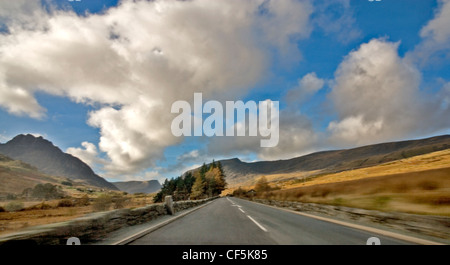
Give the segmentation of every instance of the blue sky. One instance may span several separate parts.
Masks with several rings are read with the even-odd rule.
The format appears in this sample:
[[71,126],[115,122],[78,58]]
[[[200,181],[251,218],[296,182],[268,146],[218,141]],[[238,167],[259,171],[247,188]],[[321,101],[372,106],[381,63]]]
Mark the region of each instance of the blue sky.
[[[279,1],[241,1],[225,0],[210,2],[199,0],[185,2],[173,1],[118,1],[114,0],[36,1],[0,3],[0,22],[3,33],[0,38],[0,99],[0,142],[5,142],[20,133],[31,133],[44,136],[62,149],[81,158],[108,180],[159,179],[178,176],[185,170],[211,160],[238,157],[246,161],[284,159],[325,149],[349,148],[366,144],[431,136],[450,132],[450,31],[446,29],[449,22],[450,1],[388,0],[373,2],[360,0],[310,1],[293,0]],[[191,137],[177,138],[170,134],[170,105],[176,100],[192,101],[194,92],[202,92],[205,99],[222,101],[227,100],[262,101],[268,99],[280,102],[280,142],[276,148],[263,149],[255,137]]]

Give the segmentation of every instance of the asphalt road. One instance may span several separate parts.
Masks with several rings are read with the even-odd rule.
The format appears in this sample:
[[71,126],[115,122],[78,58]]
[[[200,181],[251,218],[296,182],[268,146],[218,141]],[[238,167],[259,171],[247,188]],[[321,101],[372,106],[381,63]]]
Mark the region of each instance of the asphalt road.
[[290,245],[365,245],[369,237],[378,237],[383,245],[411,244],[411,243],[324,221],[319,220],[240,199],[227,197],[218,199],[206,206],[130,243],[137,245],[165,245],[169,244],[184,245],[216,245],[220,244],[227,245],[235,244],[244,245],[271,245],[275,244]]

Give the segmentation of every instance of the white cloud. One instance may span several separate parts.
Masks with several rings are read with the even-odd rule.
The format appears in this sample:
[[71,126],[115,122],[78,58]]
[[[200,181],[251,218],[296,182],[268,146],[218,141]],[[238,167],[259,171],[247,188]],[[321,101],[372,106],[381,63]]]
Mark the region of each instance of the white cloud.
[[[43,118],[46,111],[35,99],[34,93],[40,92],[67,97],[79,103],[96,103],[100,108],[89,114],[88,124],[100,129],[99,151],[107,153],[109,163],[104,167],[110,175],[133,174],[155,165],[155,161],[161,158],[166,147],[180,143],[183,139],[174,137],[169,130],[173,116],[170,112],[170,106],[176,99],[192,102],[193,92],[203,92],[205,97],[239,98],[264,77],[273,51],[278,50],[282,54],[293,54],[298,51],[292,40],[307,36],[310,31],[308,23],[312,10],[309,1],[297,1],[293,0],[273,1],[256,0],[252,1],[206,0],[184,1],[138,1],[124,0],[116,7],[99,14],[78,16],[72,12],[55,10],[49,13],[40,8],[24,9],[24,0],[8,9],[13,13],[4,12],[0,14],[9,32],[0,36],[0,106],[12,114]],[[70,149],[89,160],[90,150],[86,149]],[[263,5],[267,12],[259,12]]]
[[448,26],[450,23],[450,0],[439,0],[440,7],[437,11],[435,17],[422,29],[420,33],[421,37],[426,38],[430,38],[439,43],[443,43],[449,41],[450,37],[450,27]]
[[193,159],[197,159],[200,155],[200,153],[198,149],[194,149],[196,150],[193,150],[178,157],[179,160],[183,160],[187,159],[188,160]]
[[14,30],[17,27],[23,27],[34,28],[39,25],[39,20],[37,19],[39,16],[46,15],[42,9],[40,0],[15,0],[13,1],[0,1],[0,26],[3,24],[9,24],[10,30]]
[[[288,109],[280,111],[279,117],[279,141],[277,146],[268,148],[259,147],[262,138],[260,135],[256,136],[249,136],[248,127],[247,123],[245,136],[233,137],[215,137],[210,140],[207,147],[207,153],[211,156],[218,155],[239,156],[248,155],[255,153],[259,159],[266,160],[286,159],[305,154],[316,150],[319,145],[320,134],[314,131],[308,117]],[[245,126],[243,123],[237,122],[234,126]]]
[[308,99],[308,98],[316,93],[321,89],[322,89],[325,84],[325,80],[318,78],[315,72],[313,72],[305,75],[305,76],[298,80],[298,85],[292,89],[288,91],[286,96],[286,100],[288,104],[296,103],[298,104],[302,103]]
[[277,146],[272,148],[260,148],[257,153],[259,158],[265,160],[287,159],[298,156],[307,154],[317,150],[321,144],[319,140],[321,138],[321,134],[313,130],[312,124],[308,117],[299,113],[285,110],[280,112],[280,123],[279,142]]
[[102,164],[106,162],[105,161],[98,157],[98,152],[97,147],[92,143],[88,142],[84,141],[86,142],[82,142],[82,148],[71,147],[66,150],[66,153],[68,153],[78,158],[88,165],[92,168],[95,168],[98,164]]
[[354,17],[353,10],[350,4],[350,0],[340,0],[328,1],[329,0],[320,1],[316,0],[314,2],[316,9],[314,13],[313,23],[327,35],[333,35],[342,43],[348,43],[361,37],[362,33],[358,26]]
[[399,43],[394,43],[381,39],[374,39],[367,43],[361,45],[359,49],[350,53],[340,65],[335,74],[335,83],[330,94],[330,98],[338,115],[338,120],[330,123],[328,127],[331,143],[341,146],[352,146],[397,139],[404,139],[419,134],[428,133],[450,125],[448,119],[448,110],[440,109],[439,105],[442,99],[430,97],[420,90],[421,74],[412,64],[399,56],[397,51]]
[[425,25],[420,32],[420,36],[422,37],[422,41],[416,46],[414,50],[408,53],[407,58],[423,67],[433,65],[448,65],[450,58],[450,27],[447,25],[450,25],[450,0],[439,0],[439,5],[435,12],[435,17]]

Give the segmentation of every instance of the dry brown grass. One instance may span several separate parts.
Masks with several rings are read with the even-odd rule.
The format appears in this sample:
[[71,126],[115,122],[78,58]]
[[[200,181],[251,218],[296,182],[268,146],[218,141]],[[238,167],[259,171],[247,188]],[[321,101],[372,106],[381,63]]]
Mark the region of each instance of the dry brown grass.
[[450,216],[450,167],[446,168],[436,169],[415,172],[394,174],[377,177],[368,177],[359,179],[312,185],[275,191],[260,195],[263,198],[271,199],[321,203],[348,206],[353,207],[386,211],[395,211],[424,214],[433,214]]
[[[74,206],[58,207],[63,200],[67,200],[69,199],[56,200],[41,202],[43,201],[25,201],[23,202],[25,210],[14,212],[0,212],[0,235],[6,234],[19,231],[28,227],[47,224],[67,221],[96,211],[93,202],[86,206],[82,206],[78,204],[82,196],[77,197],[79,198],[70,199],[74,201]],[[135,208],[144,206],[153,203],[153,194],[144,195],[130,195],[122,196],[124,200],[122,205],[115,204],[113,201],[103,210],[111,210],[115,208],[115,206],[121,206],[124,208]],[[97,195],[90,195],[91,199],[95,201]],[[116,192],[111,193],[116,196],[122,193]],[[3,206],[10,202],[2,202],[0,206]]]
[[[447,150],[439,151],[427,154],[409,158],[386,163],[376,166],[352,170],[331,174],[325,174],[314,177],[314,174],[302,172],[301,171],[296,178],[294,173],[286,176],[291,180],[284,181],[280,180],[277,184],[283,187],[283,189],[306,186],[329,183],[353,180],[391,175],[395,174],[415,172],[433,169],[440,169],[450,167],[450,149]],[[268,179],[273,178],[283,179],[277,175],[275,176],[269,176]],[[297,179],[292,180],[293,176]]]
[[[338,173],[302,172],[287,174],[276,174],[266,176],[272,186],[280,189],[259,195],[258,197],[279,200],[287,200],[320,203],[386,211],[395,211],[412,213],[450,216],[450,149],[390,162],[376,166],[346,171]],[[254,188],[254,181],[245,183],[239,186],[246,190]],[[238,187],[232,187],[225,192],[232,193]]]

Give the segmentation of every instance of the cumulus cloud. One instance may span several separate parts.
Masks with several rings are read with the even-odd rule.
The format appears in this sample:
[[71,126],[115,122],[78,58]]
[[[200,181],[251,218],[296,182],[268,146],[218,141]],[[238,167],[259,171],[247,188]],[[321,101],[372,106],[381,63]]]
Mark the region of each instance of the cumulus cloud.
[[450,0],[439,0],[440,7],[437,11],[434,19],[428,22],[428,24],[422,29],[420,33],[421,37],[426,38],[430,38],[439,43],[447,42],[450,37],[450,29],[448,26],[450,22]]
[[105,161],[98,157],[98,150],[96,146],[92,143],[86,141],[81,143],[82,147],[82,148],[75,147],[71,147],[66,150],[66,153],[68,153],[78,158],[88,165],[92,168],[96,167],[96,165],[105,163]]
[[17,0],[13,1],[0,1],[0,26],[7,24],[10,30],[15,30],[16,27],[23,27],[34,28],[39,25],[38,21],[39,16],[45,15],[41,5],[41,0]]
[[342,43],[348,43],[361,37],[362,33],[358,26],[354,17],[353,10],[350,4],[350,0],[344,0],[326,1],[320,0],[318,1],[314,1],[316,7],[313,23],[327,35],[333,35]]
[[450,0],[438,0],[439,5],[435,12],[435,17],[425,25],[420,32],[420,36],[422,37],[422,42],[418,44],[414,50],[408,53],[407,59],[419,64],[419,65],[423,66],[447,64],[450,59],[450,27],[447,25],[450,25]]
[[207,153],[212,156],[217,155],[240,156],[245,155],[256,154],[258,159],[267,160],[286,159],[305,154],[316,150],[320,145],[319,141],[320,137],[320,133],[315,132],[308,117],[291,109],[285,109],[280,111],[279,116],[279,141],[276,146],[268,148],[260,147],[261,139],[265,139],[261,135],[253,136],[249,136],[249,126],[240,122],[236,122],[234,127],[245,127],[245,136],[233,137],[215,137],[210,140],[207,147]]
[[350,53],[339,66],[335,74],[335,83],[330,94],[330,99],[333,104],[339,119],[330,123],[328,129],[330,136],[330,140],[333,144],[342,146],[367,144],[382,141],[407,138],[420,133],[430,132],[450,125],[448,119],[449,110],[444,110],[439,107],[441,100],[429,96],[420,90],[421,74],[414,66],[399,56],[397,51],[399,43],[394,43],[381,39],[373,39],[368,43],[362,44],[359,49]]
[[318,92],[325,84],[325,80],[318,78],[315,72],[313,72],[305,75],[305,76],[298,80],[298,85],[292,89],[287,92],[286,98],[286,102],[289,104],[295,103],[299,104],[305,101],[311,96]]
[[[175,137],[170,133],[170,126],[173,116],[170,112],[170,105],[177,100],[193,101],[193,92],[201,92],[207,97],[235,98],[246,94],[248,90],[263,78],[267,70],[271,52],[278,50],[281,54],[298,51],[292,40],[307,36],[310,32],[308,20],[312,11],[309,1],[286,0],[282,1],[230,1],[226,0],[164,1],[136,1],[126,0],[101,14],[89,14],[81,17],[70,11],[55,10],[48,12],[34,5],[31,9],[24,8],[24,1],[19,1],[15,5],[2,2],[1,7],[9,6],[10,13],[0,12],[1,21],[6,27],[6,33],[0,35],[0,106],[12,114],[29,116],[35,118],[44,118],[46,110],[35,100],[34,93],[40,92],[67,97],[76,102],[87,104],[95,103],[99,108],[89,113],[88,124],[100,130],[99,151],[107,154],[109,162],[105,167],[110,177],[135,173],[154,165],[163,155],[164,148],[180,143],[183,139]],[[88,160],[93,150],[87,145],[82,149],[70,149]],[[29,24],[29,19],[35,20],[34,24]]]

